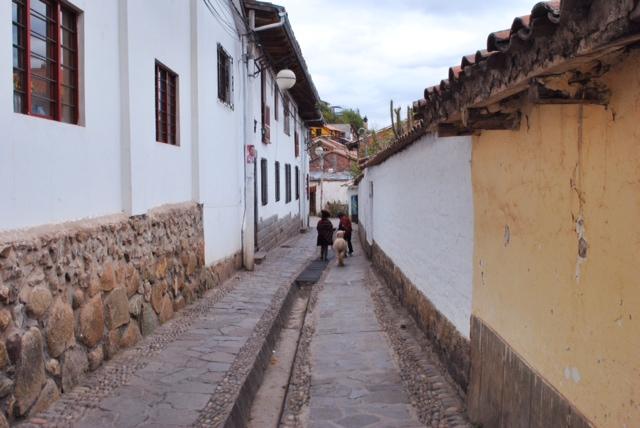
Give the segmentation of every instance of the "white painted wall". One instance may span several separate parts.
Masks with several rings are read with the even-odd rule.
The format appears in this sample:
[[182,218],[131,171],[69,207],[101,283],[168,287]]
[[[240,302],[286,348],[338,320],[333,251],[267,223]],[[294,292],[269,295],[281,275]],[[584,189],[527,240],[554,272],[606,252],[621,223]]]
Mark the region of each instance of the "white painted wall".
[[[192,200],[192,190],[191,87],[191,65],[190,12],[189,3],[172,0],[128,1],[128,73],[130,81],[131,163],[132,214],[139,214],[159,205]],[[179,75],[179,147],[157,142],[155,132],[155,63],[156,59]]]
[[322,205],[326,207],[328,202],[340,202],[347,205],[350,203],[349,196],[349,185],[352,181],[342,181],[322,180],[322,186],[320,186],[320,181],[313,181],[313,184],[316,185],[316,203],[315,212],[319,213],[322,207],[320,200],[322,191]]
[[[81,125],[71,125],[14,113],[11,58],[11,1],[0,4],[0,59],[0,123],[4,136],[0,149],[0,231],[118,213],[142,214],[159,205],[192,201],[203,203],[206,261],[211,264],[242,249],[242,226],[244,214],[245,132],[256,120],[256,132],[250,136],[260,156],[269,158],[269,205],[258,206],[260,218],[300,214],[305,219],[309,213],[305,197],[305,179],[309,166],[304,144],[307,131],[299,116],[291,119],[291,136],[284,135],[282,101],[278,122],[272,117],[272,144],[261,144],[261,95],[260,76],[249,77],[243,60],[241,38],[228,34],[200,0],[121,0],[115,1],[72,0],[72,4],[82,11],[80,18]],[[156,59],[179,75],[179,147],[158,143],[155,137],[155,63]],[[234,60],[234,107],[227,106],[217,99],[217,43],[221,43]],[[296,200],[293,182],[291,202],[285,203],[284,166],[292,164],[292,180],[297,166],[300,172],[300,200]],[[274,202],[273,162],[281,162],[281,201]],[[294,130],[300,137],[300,156],[294,157]],[[244,120],[247,95],[253,110]],[[268,100],[273,109],[273,89]]]
[[[375,242],[442,313],[454,324],[461,334],[468,338],[470,325],[472,281],[473,231],[473,207],[470,164],[471,158],[471,137],[441,138],[426,136],[408,148],[379,165],[367,169],[359,187],[360,222],[367,231],[369,239]],[[373,201],[369,197],[369,189],[373,182]]]
[[[193,89],[192,100],[196,111],[193,124],[198,143],[196,159],[198,198],[203,204],[203,215],[205,239],[205,256],[207,263],[212,263],[235,253],[241,249],[242,241],[241,233],[244,210],[244,102],[243,81],[246,69],[242,61],[242,47],[239,39],[232,36],[221,28],[218,22],[209,12],[202,1],[196,3],[197,22],[192,31],[196,31],[193,64],[196,75],[193,80],[197,84]],[[233,59],[234,86],[233,97],[233,107],[225,104],[218,99],[217,61],[217,43],[221,44],[226,51]]]
[[[275,120],[274,111],[275,81],[270,74],[267,78],[268,85],[267,101],[271,111],[271,136],[269,145],[262,143],[261,120],[260,77],[256,78],[256,88],[254,92],[257,96],[254,110],[258,123],[257,130],[255,134],[255,146],[257,150],[257,156],[258,168],[257,172],[258,208],[258,223],[275,215],[281,218],[290,215],[295,216],[300,214],[302,218],[308,214],[308,209],[296,199],[295,190],[295,167],[298,166],[300,173],[300,199],[305,196],[305,185],[304,178],[308,170],[308,157],[304,152],[306,148],[304,142],[308,132],[299,115],[290,117],[290,136],[284,133],[284,105],[282,97],[286,91],[282,91],[278,105],[279,113],[278,120]],[[263,157],[268,160],[268,204],[263,206],[261,202],[261,184],[260,161]],[[285,164],[290,164],[292,169],[292,202],[286,203],[285,172]],[[275,161],[280,161],[280,201],[275,201]],[[300,155],[296,158],[295,153],[294,133],[296,129],[299,135],[300,149]],[[297,105],[291,100],[290,109],[297,112]]]
[[85,27],[84,48],[80,56],[81,69],[84,69],[83,97],[84,101],[84,126],[72,125],[29,116],[13,112],[12,46],[11,1],[0,2],[0,106],[0,127],[2,134],[0,147],[0,230],[8,230],[122,212],[121,183],[120,116],[118,34],[118,1],[74,0],[73,4],[84,11],[79,22],[81,29]]

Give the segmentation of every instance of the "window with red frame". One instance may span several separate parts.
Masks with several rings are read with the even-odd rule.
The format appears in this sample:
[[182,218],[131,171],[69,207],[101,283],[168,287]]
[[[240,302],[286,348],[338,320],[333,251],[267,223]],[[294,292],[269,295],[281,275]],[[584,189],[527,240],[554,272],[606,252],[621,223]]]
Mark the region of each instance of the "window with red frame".
[[155,76],[156,112],[156,141],[172,145],[178,145],[178,129],[177,116],[178,94],[178,75],[156,60]]
[[32,115],[69,123],[78,123],[78,68],[77,13],[58,0],[12,0],[13,62],[14,112]]

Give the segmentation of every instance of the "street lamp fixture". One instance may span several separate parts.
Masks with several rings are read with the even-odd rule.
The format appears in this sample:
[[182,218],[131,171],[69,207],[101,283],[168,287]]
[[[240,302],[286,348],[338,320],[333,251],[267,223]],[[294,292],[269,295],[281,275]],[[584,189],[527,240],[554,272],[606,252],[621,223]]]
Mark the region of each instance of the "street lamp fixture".
[[278,86],[281,90],[287,90],[292,88],[296,83],[296,75],[292,70],[288,69],[283,69],[278,72],[276,76],[276,82]]

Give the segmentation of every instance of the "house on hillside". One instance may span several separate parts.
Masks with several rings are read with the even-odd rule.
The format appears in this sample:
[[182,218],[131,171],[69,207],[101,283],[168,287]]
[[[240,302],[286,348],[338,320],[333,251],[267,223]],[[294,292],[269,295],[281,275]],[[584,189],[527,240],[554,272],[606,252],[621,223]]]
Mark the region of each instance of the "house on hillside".
[[[637,71],[640,67],[640,4],[634,1],[564,0],[537,3],[528,16],[515,18],[510,29],[489,34],[486,48],[465,57],[439,85],[427,88],[413,107],[420,125],[371,159],[359,181],[360,221],[363,243],[369,245],[375,265],[431,337],[444,361],[461,361],[448,369],[466,391],[470,419],[481,426],[564,427],[616,427],[637,425],[640,420],[640,367],[637,356],[640,345],[640,288],[640,269],[636,261],[640,248],[640,196],[638,136],[640,132],[640,82]],[[426,270],[419,266],[437,256],[444,264]],[[404,217],[407,207],[421,213],[420,222]],[[399,251],[402,244],[413,249],[416,239],[423,243],[421,251]],[[428,255],[432,239],[440,245],[440,253]],[[405,229],[389,222],[389,218],[406,223]],[[461,255],[458,261],[447,257],[448,253]]]
[[353,142],[357,133],[350,124],[325,124],[324,126],[311,128],[311,135],[313,138],[322,137],[326,137],[343,143],[344,144],[348,144]]
[[[243,265],[251,270],[255,248],[268,248],[308,225],[308,129],[322,124],[317,93],[284,9],[271,3],[237,0],[215,4],[199,1],[135,0],[107,1],[67,0],[10,0],[0,6],[0,82],[0,123],[3,133],[0,155],[0,293],[2,321],[0,355],[7,355],[6,349],[29,352],[28,368],[3,359],[0,371],[9,388],[0,400],[0,426],[29,414],[40,394],[51,397],[72,387],[87,369],[94,370],[118,350],[125,330],[133,342],[233,273]],[[115,325],[102,316],[103,299],[125,308],[123,321]],[[279,89],[273,81],[284,65],[297,76],[291,89]],[[64,365],[61,377],[44,372],[44,362]],[[131,300],[143,304],[130,318],[126,309]]]
[[[349,149],[342,143],[327,137],[315,137],[310,150],[310,210],[311,214],[317,214],[323,209],[327,209],[337,204],[341,206],[329,211],[341,210],[348,214],[351,201],[348,193],[349,187],[352,183],[352,166],[357,160],[357,153]],[[318,154],[321,147],[322,153]]]

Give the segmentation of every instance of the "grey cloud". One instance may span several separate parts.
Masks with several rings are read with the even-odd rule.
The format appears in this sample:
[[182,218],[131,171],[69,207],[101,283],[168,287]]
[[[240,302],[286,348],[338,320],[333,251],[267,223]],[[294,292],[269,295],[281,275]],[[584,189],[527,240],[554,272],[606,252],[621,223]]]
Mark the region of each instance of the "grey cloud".
[[275,0],[287,8],[295,32],[321,97],[337,105],[358,108],[381,128],[389,122],[388,103],[391,99],[405,106],[422,97],[424,88],[438,83],[447,77],[447,67],[459,64],[462,56],[484,48],[489,32],[509,28],[514,17],[528,13],[535,3],[527,0],[439,0]]

